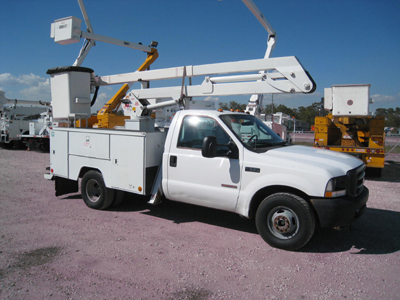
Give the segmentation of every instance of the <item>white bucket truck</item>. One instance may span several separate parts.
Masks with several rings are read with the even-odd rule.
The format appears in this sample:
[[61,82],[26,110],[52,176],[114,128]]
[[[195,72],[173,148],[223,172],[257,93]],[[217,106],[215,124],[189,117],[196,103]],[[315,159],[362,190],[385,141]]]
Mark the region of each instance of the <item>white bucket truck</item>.
[[[264,123],[251,114],[187,109],[192,97],[289,93],[312,93],[317,86],[295,57],[270,58],[273,43],[269,43],[268,55],[262,59],[144,71],[98,77],[91,69],[75,66],[48,70],[51,77],[53,120],[66,126],[54,127],[50,132],[50,172],[44,176],[55,181],[56,196],[77,192],[79,179],[82,197],[88,208],[105,209],[120,202],[124,192],[150,196],[149,203],[156,204],[163,198],[233,212],[247,218],[254,218],[258,231],[264,240],[273,247],[290,250],[299,249],[311,239],[317,226],[333,228],[348,226],[365,212],[369,191],[364,185],[365,166],[362,161],[352,156],[327,150],[302,146],[288,145]],[[164,79],[180,79],[182,86],[134,89],[125,97],[125,101],[130,101],[135,112],[122,128],[111,129],[73,128],[77,119],[87,119],[90,115],[90,95],[95,87],[126,83],[145,83]],[[155,128],[152,112],[164,107],[178,105],[182,108],[176,113],[167,129]],[[185,78],[190,78],[204,75],[202,85],[185,85]],[[156,99],[170,99],[159,103]],[[243,1],[252,6],[252,1]]]
[[[119,200],[125,192],[152,196],[150,202],[157,203],[162,195],[167,199],[230,211],[249,218],[255,217],[257,227],[261,236],[272,246],[285,249],[297,249],[305,245],[312,236],[317,225],[324,227],[341,227],[349,225],[365,211],[369,190],[363,185],[365,166],[361,160],[345,154],[302,146],[289,146],[260,120],[250,114],[199,110],[181,110],[176,113],[168,130],[162,131],[154,127],[154,120],[149,117],[152,110],[161,107],[189,101],[191,97],[206,93],[219,94],[246,92],[246,85],[234,83],[227,88],[218,84],[218,77],[212,78],[206,77],[202,85],[134,90],[128,94],[142,104],[149,98],[166,98],[168,94],[177,94],[176,100],[139,106],[140,115],[127,121],[125,126],[118,129],[93,129],[89,128],[55,127],[50,131],[50,173],[45,177],[55,179],[56,195],[77,192],[79,179],[81,178],[81,193],[86,204],[91,208],[106,209]],[[79,67],[50,70],[52,89],[53,119],[64,118],[69,126],[75,124],[76,118],[86,118],[90,116],[90,82],[107,85],[107,81],[121,80],[134,82],[160,77],[170,73],[182,77],[186,69],[191,69],[187,76],[196,76],[203,71],[203,65],[169,69],[155,70],[115,76],[94,77],[91,69]],[[296,60],[291,59],[292,69],[296,69],[296,76],[279,82],[286,81],[287,89],[304,92],[304,81],[312,87],[312,81]],[[258,68],[269,69],[260,62],[243,61],[232,72],[239,72],[242,66],[254,65]],[[274,83],[254,82],[264,85],[254,87],[265,93],[275,90]],[[271,59],[273,68],[279,70],[279,59]],[[230,63],[213,66],[222,72]],[[58,92],[68,87],[72,91]]]
[[34,128],[38,125],[40,118],[36,119],[43,113],[46,112],[48,103],[40,101],[9,99],[5,97],[5,92],[0,91],[0,146],[9,149],[14,147],[19,148],[22,144],[21,134],[29,134],[32,127]]

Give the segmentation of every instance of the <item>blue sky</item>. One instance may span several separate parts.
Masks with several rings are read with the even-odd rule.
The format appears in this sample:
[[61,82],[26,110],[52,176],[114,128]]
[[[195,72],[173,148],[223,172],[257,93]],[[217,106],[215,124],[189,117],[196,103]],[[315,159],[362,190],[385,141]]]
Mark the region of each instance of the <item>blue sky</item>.
[[[272,57],[296,56],[317,83],[317,91],[310,95],[274,95],[274,103],[292,107],[307,106],[322,99],[324,88],[339,84],[371,83],[371,96],[375,101],[369,109],[400,107],[400,0],[297,1],[253,0],[277,32],[278,39]],[[158,41],[160,56],[151,69],[263,58],[266,49],[267,33],[243,3],[239,0],[150,0],[142,1],[112,0],[85,0],[85,5],[95,33],[147,45],[153,40]],[[0,0],[2,9],[0,23],[0,88],[9,99],[43,100],[50,101],[49,77],[46,73],[47,69],[59,66],[73,65],[83,42],[64,46],[55,43],[50,37],[50,25],[54,20],[70,16],[83,19],[77,0],[18,0],[14,1]],[[101,76],[135,71],[146,58],[143,52],[109,44],[97,42],[82,65],[90,68]],[[99,106],[113,95],[117,88],[104,87],[100,89]],[[246,104],[248,97],[232,97],[215,97],[210,100],[228,102],[232,100]],[[267,95],[264,104],[271,103],[271,96]],[[83,21],[81,30],[86,30]]]

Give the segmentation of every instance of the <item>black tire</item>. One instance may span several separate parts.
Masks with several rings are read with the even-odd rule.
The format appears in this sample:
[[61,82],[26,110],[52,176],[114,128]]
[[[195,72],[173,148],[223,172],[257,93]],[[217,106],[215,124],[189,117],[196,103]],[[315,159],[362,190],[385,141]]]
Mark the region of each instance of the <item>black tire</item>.
[[42,152],[47,153],[51,152],[50,151],[50,148],[49,139],[44,139],[41,144],[40,149],[41,147]]
[[381,178],[382,174],[382,169],[380,168],[367,168],[366,171],[366,176],[372,178]]
[[1,143],[1,146],[5,149],[12,149],[14,146],[14,141],[10,141],[9,143]]
[[23,150],[27,149],[27,145],[25,143],[24,144],[22,140],[15,140],[14,143],[14,148],[19,150]]
[[256,215],[256,226],[259,233],[264,240],[270,245],[274,247],[286,250],[296,250],[304,246],[310,240],[314,233],[316,225],[315,217],[308,203],[299,196],[287,193],[278,193],[269,196],[262,201],[257,210]]
[[103,178],[100,172],[92,170],[86,173],[83,177],[81,183],[81,191],[82,197],[86,205],[91,208],[96,209],[107,209],[112,203],[114,199],[114,190],[112,189],[106,188]]
[[114,190],[114,197],[112,205],[113,207],[118,206],[123,202],[124,198],[125,192],[118,190]]

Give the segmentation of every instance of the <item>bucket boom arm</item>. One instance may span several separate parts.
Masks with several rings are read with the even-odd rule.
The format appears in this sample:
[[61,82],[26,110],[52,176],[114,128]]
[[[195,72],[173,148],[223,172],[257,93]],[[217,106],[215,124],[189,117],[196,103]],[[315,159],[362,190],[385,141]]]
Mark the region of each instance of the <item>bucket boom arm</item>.
[[[138,100],[143,104],[145,99],[150,99],[171,98],[171,101],[156,104],[158,107],[172,105],[178,103],[183,94],[185,98],[189,98],[199,96],[219,96],[238,95],[290,93],[310,93],[314,92],[316,86],[310,75],[303,68],[297,58],[293,57],[288,57],[261,59],[243,61],[179,67],[106,76],[96,77],[94,81],[96,86],[104,86],[112,84],[129,83],[173,79],[180,79],[184,77],[192,78],[199,76],[205,76],[202,84],[198,85],[179,86],[131,90],[127,97],[132,101]],[[250,72],[260,72],[255,74],[249,74],[225,76],[213,76],[234,73],[248,73]],[[152,105],[147,105],[147,111],[155,108]]]

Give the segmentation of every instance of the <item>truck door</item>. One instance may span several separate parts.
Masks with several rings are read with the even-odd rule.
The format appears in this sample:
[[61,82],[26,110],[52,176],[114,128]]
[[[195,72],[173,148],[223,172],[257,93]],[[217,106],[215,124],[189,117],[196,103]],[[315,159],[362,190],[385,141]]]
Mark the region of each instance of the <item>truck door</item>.
[[[169,153],[165,153],[164,161],[168,164],[166,177],[167,179],[168,197],[172,200],[210,207],[231,211],[235,210],[240,188],[240,177],[241,168],[239,159],[233,159],[226,157],[204,158],[201,153],[202,143],[204,137],[212,135],[217,137],[218,144],[227,144],[231,139],[230,137],[215,119],[205,116],[186,116],[183,121],[179,130],[179,134],[174,135]],[[224,146],[219,146],[217,151],[228,152],[228,147]]]

